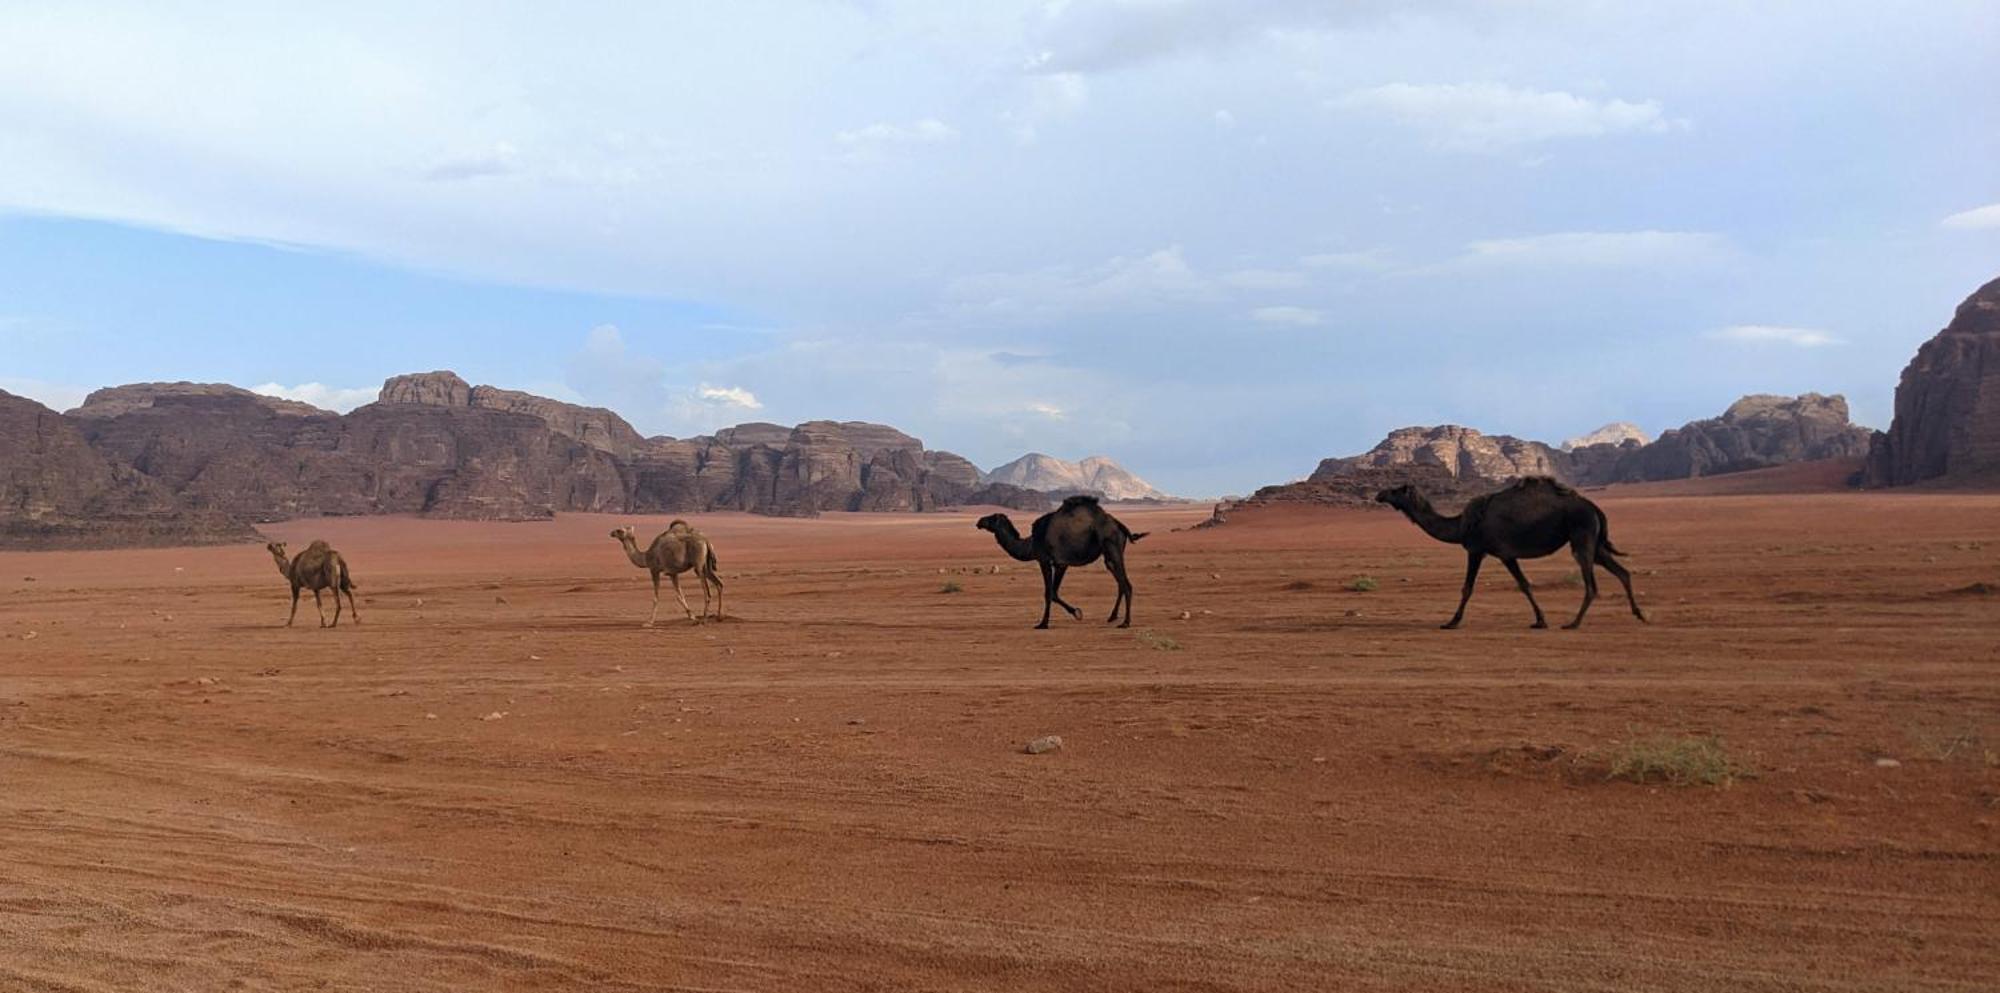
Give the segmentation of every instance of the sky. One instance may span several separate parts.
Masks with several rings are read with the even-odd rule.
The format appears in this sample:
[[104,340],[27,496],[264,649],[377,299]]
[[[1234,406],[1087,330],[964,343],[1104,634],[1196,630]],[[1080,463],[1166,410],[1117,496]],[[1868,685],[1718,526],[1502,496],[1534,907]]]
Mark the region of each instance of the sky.
[[1652,432],[1718,413],[1742,393],[1843,392],[1860,423],[1886,427],[1900,368],[1971,290],[2000,273],[2000,4],[1591,0],[1116,0],[737,3],[722,4],[0,4],[0,388],[67,409],[98,385],[161,380],[224,381],[344,410],[371,400],[386,376],[431,369],[619,411],[644,432],[686,437],[747,420],[858,419],[890,423],[989,468],[1031,450],[1069,458],[1104,453],[1173,493],[1219,496],[1306,475],[1320,458],[1363,451],[1394,427],[1448,422],[1555,442],[1622,419]]

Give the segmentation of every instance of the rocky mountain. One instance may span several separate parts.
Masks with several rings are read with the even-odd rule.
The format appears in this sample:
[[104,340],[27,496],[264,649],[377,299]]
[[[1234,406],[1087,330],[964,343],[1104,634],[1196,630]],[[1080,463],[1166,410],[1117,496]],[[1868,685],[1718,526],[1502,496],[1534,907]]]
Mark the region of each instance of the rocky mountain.
[[1621,445],[1628,440],[1644,446],[1650,440],[1643,430],[1630,422],[1614,422],[1600,427],[1586,434],[1566,440],[1561,444],[1561,450],[1567,452],[1579,448],[1602,444]]
[[1922,346],[1902,373],[1896,393],[1891,429],[1877,438],[1865,473],[1869,485],[1892,486],[1934,481],[1951,484],[2000,482],[2000,278],[1981,286],[1959,306],[1950,323]]
[[1051,505],[1042,493],[985,482],[973,463],[885,425],[814,420],[791,428],[751,423],[697,439],[645,438],[612,411],[467,382],[442,370],[389,378],[377,401],[344,415],[219,384],[136,384],[97,391],[65,416],[19,399],[0,438],[0,464],[9,468],[10,502],[0,508],[0,524],[31,538],[81,528],[93,516],[157,517],[162,534],[248,534],[242,523],[325,514],[411,513],[475,519],[538,519],[563,511],[635,513],[740,510],[791,516],[829,510],[918,511],[983,502],[1036,511]]
[[[1560,450],[1543,443],[1452,425],[1400,428],[1362,455],[1325,459],[1304,481],[1264,488],[1234,506],[1292,502],[1371,506],[1373,494],[1401,482],[1421,486],[1441,504],[1451,504],[1523,475],[1550,475],[1581,486],[1694,478],[1806,461],[1858,458],[1867,452],[1873,431],[1850,423],[1845,398],[1807,394],[1796,397],[1757,395],[1742,397],[1719,417],[1691,422],[1648,444],[1631,424],[1610,424]],[[1579,444],[1597,437],[1612,439]]]
[[1098,493],[1111,500],[1172,499],[1167,495],[1107,457],[1091,456],[1074,463],[1039,453],[1030,453],[989,471],[983,478],[989,482],[1052,493]]
[[1562,475],[1563,454],[1545,444],[1504,435],[1488,436],[1474,429],[1453,425],[1430,427],[1411,427],[1394,430],[1368,452],[1354,457],[1325,459],[1307,480],[1324,482],[1362,468],[1389,468],[1411,465],[1430,465],[1440,467],[1452,478],[1503,480],[1528,475]]
[[1685,479],[1822,459],[1857,459],[1866,456],[1874,431],[1851,423],[1845,397],[1809,393],[1794,397],[1755,394],[1741,398],[1717,418],[1695,421],[1667,431],[1649,445],[1592,445],[1573,450],[1563,476],[1581,485]]
[[0,391],[0,548],[50,548],[110,545],[189,544],[245,540],[253,535],[246,526],[228,517],[192,511],[164,487],[136,471],[113,462],[91,447],[77,423],[33,401]]

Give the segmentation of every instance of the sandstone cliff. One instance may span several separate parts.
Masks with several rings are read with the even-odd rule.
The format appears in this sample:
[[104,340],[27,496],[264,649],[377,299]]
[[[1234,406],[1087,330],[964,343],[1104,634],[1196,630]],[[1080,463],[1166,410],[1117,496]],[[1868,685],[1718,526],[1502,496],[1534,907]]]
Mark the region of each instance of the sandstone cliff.
[[1695,478],[1805,461],[1861,458],[1867,454],[1873,432],[1851,422],[1845,397],[1809,393],[1794,397],[1759,395],[1742,397],[1718,418],[1695,421],[1663,433],[1657,441],[1645,446],[1588,446],[1574,450],[1564,476],[1582,485]]
[[1893,486],[1935,481],[1947,484],[2000,483],[2000,278],[1979,288],[1959,306],[1950,324],[1921,346],[1902,374],[1896,393],[1893,423],[1871,450],[1866,476],[1870,485]]
[[208,543],[247,540],[254,535],[239,522],[224,516],[192,511],[166,488],[134,470],[117,464],[92,448],[77,423],[31,400],[0,392],[0,548],[46,548]]

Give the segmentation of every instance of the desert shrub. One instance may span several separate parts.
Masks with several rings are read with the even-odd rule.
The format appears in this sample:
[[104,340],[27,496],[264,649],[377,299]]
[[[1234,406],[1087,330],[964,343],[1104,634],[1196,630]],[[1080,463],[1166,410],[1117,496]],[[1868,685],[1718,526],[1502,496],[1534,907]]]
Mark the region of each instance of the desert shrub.
[[1745,770],[1728,751],[1719,737],[1711,735],[1675,735],[1659,734],[1630,739],[1615,746],[1609,757],[1609,777],[1627,779],[1637,783],[1660,782],[1678,786],[1700,785],[1727,786],[1746,775]]
[[1367,575],[1362,575],[1351,581],[1348,587],[1352,592],[1369,592],[1378,589],[1379,585],[1376,579]]
[[963,591],[963,587],[957,580],[947,580],[940,586],[939,593],[944,594],[951,594],[958,593]]
[[1181,649],[1180,643],[1172,637],[1166,634],[1148,629],[1143,629],[1136,634],[1137,639],[1143,644],[1155,650],[1166,651],[1177,651]]

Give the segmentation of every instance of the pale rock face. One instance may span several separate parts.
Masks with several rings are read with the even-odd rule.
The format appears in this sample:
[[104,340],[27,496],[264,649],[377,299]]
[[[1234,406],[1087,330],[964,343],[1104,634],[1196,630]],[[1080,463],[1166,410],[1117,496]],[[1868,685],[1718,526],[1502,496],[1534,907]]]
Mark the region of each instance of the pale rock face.
[[1960,305],[1949,325],[1921,346],[1903,372],[1896,392],[1894,417],[1889,431],[1878,437],[1871,453],[1866,477],[1870,485],[1895,486],[1935,480],[1947,483],[2000,482],[2000,278],[1983,285]]
[[986,473],[985,481],[1047,492],[1097,492],[1112,500],[1149,499],[1171,499],[1167,495],[1107,457],[1091,456],[1074,463],[1040,453],[1031,453]]
[[1619,445],[1630,439],[1641,445],[1649,443],[1650,439],[1641,428],[1628,422],[1614,422],[1603,426],[1585,434],[1565,441],[1561,447],[1564,452],[1599,444]]

